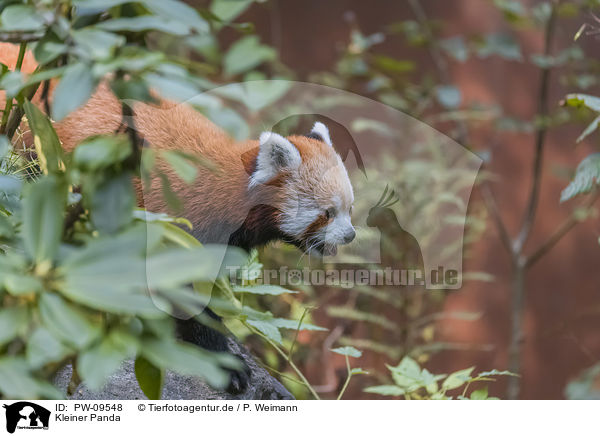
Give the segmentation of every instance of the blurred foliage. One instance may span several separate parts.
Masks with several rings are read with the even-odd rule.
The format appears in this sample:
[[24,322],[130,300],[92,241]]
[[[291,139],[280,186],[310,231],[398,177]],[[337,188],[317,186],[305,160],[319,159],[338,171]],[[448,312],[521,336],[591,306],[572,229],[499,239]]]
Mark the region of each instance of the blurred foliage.
[[[20,72],[21,60],[13,72],[3,65],[0,82],[8,97],[0,129],[9,136],[0,136],[0,382],[0,395],[5,398],[59,398],[64,395],[50,384],[55,372],[70,361],[74,366],[73,381],[82,380],[90,389],[98,389],[126,358],[136,358],[135,371],[141,388],[149,398],[159,398],[165,369],[201,377],[218,389],[230,382],[226,368],[238,369],[240,364],[232,355],[206,351],[176,339],[173,313],[194,316],[207,305],[228,319],[236,319],[274,343],[282,343],[281,329],[320,329],[291,319],[276,318],[243,303],[235,296],[273,294],[253,286],[232,288],[224,276],[213,283],[214,272],[221,268],[219,247],[202,246],[183,229],[192,225],[186,220],[136,209],[132,180],[137,176],[166,178],[154,164],[163,159],[188,184],[196,179],[198,164],[211,166],[202,157],[176,152],[145,152],[140,163],[138,146],[132,134],[91,137],[81,142],[71,154],[65,154],[52,125],[86,102],[103,79],[120,100],[152,101],[151,90],[168,99],[183,100],[196,97],[190,102],[213,118],[230,120],[232,111],[223,107],[220,101],[200,94],[210,84],[205,75],[195,75],[189,62],[150,46],[158,33],[202,54],[211,46],[206,41],[243,11],[251,2],[214,1],[209,9],[198,11],[177,0],[109,1],[90,0],[18,2],[0,1],[0,34],[9,40],[21,42],[19,59],[31,47],[39,65],[33,75]],[[256,37],[245,37],[223,57],[223,73],[228,76],[239,74],[275,58],[273,50],[260,45]],[[60,79],[51,103],[46,100],[51,119],[28,101],[41,83],[53,79]],[[229,247],[224,263],[232,266],[258,261]],[[24,149],[23,132],[31,129],[35,151]],[[163,186],[169,204],[178,202],[176,194]],[[8,132],[13,117],[18,123],[25,114],[22,127]],[[123,103],[124,124],[128,126],[127,109]],[[254,51],[256,56],[248,58],[246,50]]]
[[578,400],[596,400],[600,399],[600,387],[599,383],[600,379],[600,364],[597,364],[585,370],[575,379],[570,381],[566,386],[564,395],[567,399]]
[[[487,384],[468,393],[473,383],[493,381],[495,376],[518,376],[507,371],[490,370],[473,375],[474,367],[472,367],[454,372],[448,375],[444,374],[433,374],[426,369],[420,367],[415,360],[407,356],[396,367],[387,366],[391,374],[394,384],[387,385],[373,386],[365,389],[365,392],[387,396],[399,396],[408,399],[429,399],[438,400],[447,399],[474,400],[485,400],[500,399],[495,397],[489,397]],[[457,392],[453,395],[449,394],[449,390]]]

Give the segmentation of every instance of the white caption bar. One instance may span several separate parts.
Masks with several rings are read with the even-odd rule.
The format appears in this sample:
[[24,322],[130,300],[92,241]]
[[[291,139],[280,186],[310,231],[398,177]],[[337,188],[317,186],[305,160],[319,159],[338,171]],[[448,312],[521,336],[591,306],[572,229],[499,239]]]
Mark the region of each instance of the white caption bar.
[[[341,435],[404,434],[482,435],[533,434],[556,435],[586,433],[597,426],[597,411],[600,403],[592,401],[71,401],[16,401],[0,401],[4,408],[0,412],[0,435],[8,432],[19,436],[36,435],[133,435],[169,435],[181,431],[197,434],[241,434],[245,436],[281,433],[285,435]],[[41,434],[33,430],[45,430]]]

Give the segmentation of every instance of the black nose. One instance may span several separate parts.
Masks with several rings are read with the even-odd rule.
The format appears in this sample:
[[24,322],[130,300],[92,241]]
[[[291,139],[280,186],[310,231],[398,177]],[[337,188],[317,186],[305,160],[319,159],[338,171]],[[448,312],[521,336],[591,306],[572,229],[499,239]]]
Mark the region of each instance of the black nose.
[[347,244],[351,242],[352,242],[356,235],[356,233],[354,229],[351,229],[349,232],[348,231],[344,237],[344,243]]

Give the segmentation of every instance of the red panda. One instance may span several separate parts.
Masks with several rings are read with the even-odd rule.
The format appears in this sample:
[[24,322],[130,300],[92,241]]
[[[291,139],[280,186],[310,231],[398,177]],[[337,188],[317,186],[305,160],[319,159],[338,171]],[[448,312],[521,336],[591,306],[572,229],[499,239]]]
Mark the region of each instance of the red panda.
[[[168,174],[174,191],[181,197],[184,207],[182,215],[191,221],[194,227],[193,233],[201,242],[230,244],[247,249],[279,239],[295,245],[306,252],[335,255],[337,245],[349,243],[355,235],[350,216],[354,198],[351,184],[342,160],[333,147],[328,130],[324,124],[317,122],[307,136],[296,135],[285,138],[273,132],[263,132],[259,139],[238,143],[197,111],[186,105],[163,102],[157,105],[137,103],[133,106],[135,129],[149,147],[162,150],[178,150],[203,156],[216,164],[216,171],[199,166],[196,181],[190,185],[184,184],[167,166],[160,168]],[[86,105],[54,125],[66,151],[72,150],[82,139],[94,134],[115,132],[121,124],[120,104],[104,84]],[[160,189],[160,180],[157,178],[138,192],[143,198],[143,206],[151,211],[166,211],[167,207]]]
[[[350,217],[354,198],[353,191],[345,166],[333,146],[328,129],[324,124],[317,122],[308,134],[284,137],[274,132],[263,132],[258,139],[237,143],[226,133],[190,106],[163,101],[157,104],[134,103],[133,108],[135,129],[149,147],[162,150],[176,150],[200,155],[216,164],[217,170],[213,171],[200,166],[194,183],[188,186],[165,165],[161,169],[168,174],[173,189],[183,201],[184,210],[181,215],[192,221],[194,234],[201,242],[230,244],[248,249],[277,240],[288,242],[307,252],[335,256],[338,245],[350,243],[356,235]],[[77,144],[90,135],[113,133],[122,127],[121,104],[111,92],[106,83],[102,83],[88,102],[63,120],[53,124],[66,152],[73,151]],[[226,339],[214,330],[205,328],[191,320],[183,322],[182,338],[215,351],[228,351]],[[137,186],[140,202],[147,210],[155,212],[168,211],[157,179],[145,187]],[[14,68],[18,49],[8,44],[0,44],[0,61]],[[248,374],[233,372],[229,391],[234,393],[245,389]],[[22,71],[31,72],[36,66],[31,54],[27,53]],[[3,108],[4,95],[0,92],[0,103]],[[41,106],[40,98],[36,96],[33,101]]]

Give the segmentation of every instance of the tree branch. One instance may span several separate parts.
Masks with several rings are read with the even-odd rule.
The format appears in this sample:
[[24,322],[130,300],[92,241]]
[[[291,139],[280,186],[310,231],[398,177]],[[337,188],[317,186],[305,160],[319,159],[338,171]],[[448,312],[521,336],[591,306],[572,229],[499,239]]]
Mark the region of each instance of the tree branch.
[[0,42],[3,42],[17,44],[37,41],[41,39],[42,35],[35,33],[33,33],[9,32],[11,33],[0,33]]
[[[531,255],[526,258],[526,268],[532,265],[536,262],[548,252],[572,229],[581,221],[575,212],[573,212],[554,232],[551,236],[536,249]],[[587,212],[593,205],[600,195],[600,191],[596,189],[590,196],[583,206]]]
[[[537,115],[542,118],[542,123],[537,129],[535,141],[535,150],[533,166],[532,168],[533,180],[521,229],[515,241],[515,248],[517,252],[521,251],[530,233],[534,220],[539,200],[540,186],[542,172],[543,154],[546,136],[548,128],[544,119],[548,114],[548,96],[551,68],[544,68],[541,73],[540,86],[538,96],[538,106]],[[549,56],[551,52],[553,38],[556,26],[556,11],[559,1],[555,1],[549,18],[546,25],[544,43],[544,55]]]

